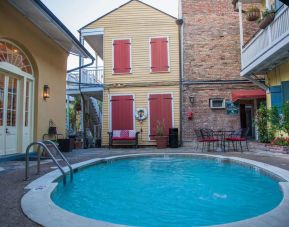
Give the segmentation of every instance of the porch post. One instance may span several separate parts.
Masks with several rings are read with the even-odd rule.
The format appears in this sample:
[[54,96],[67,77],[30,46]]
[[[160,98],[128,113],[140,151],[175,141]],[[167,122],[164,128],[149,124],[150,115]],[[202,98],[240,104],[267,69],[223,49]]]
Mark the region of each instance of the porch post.
[[70,116],[69,109],[70,101],[70,97],[68,94],[66,97],[66,128],[67,134],[69,134],[70,128]]
[[271,10],[271,5],[270,0],[266,0],[266,9]]

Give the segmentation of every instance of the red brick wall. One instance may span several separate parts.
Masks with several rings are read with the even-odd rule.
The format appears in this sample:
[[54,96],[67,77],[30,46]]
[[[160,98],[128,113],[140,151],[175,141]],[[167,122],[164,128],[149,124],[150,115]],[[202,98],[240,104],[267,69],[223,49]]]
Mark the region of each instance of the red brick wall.
[[[257,88],[249,83],[234,84],[234,81],[244,79],[240,77],[240,48],[239,25],[239,17],[238,12],[235,12],[231,0],[182,0],[184,27],[184,75],[183,98],[183,140],[187,141],[191,140],[194,134],[194,129],[203,127],[215,129],[225,128],[236,129],[240,127],[240,117],[227,115],[225,110],[213,110],[209,108],[209,98],[218,98],[231,99],[231,91],[235,89],[250,88]],[[186,82],[209,81],[223,80],[230,80],[233,84],[226,84],[214,85],[210,84],[196,85],[187,85]],[[186,113],[192,111],[194,115],[192,121],[187,119]],[[192,105],[188,100],[191,95],[195,97],[196,102]]]

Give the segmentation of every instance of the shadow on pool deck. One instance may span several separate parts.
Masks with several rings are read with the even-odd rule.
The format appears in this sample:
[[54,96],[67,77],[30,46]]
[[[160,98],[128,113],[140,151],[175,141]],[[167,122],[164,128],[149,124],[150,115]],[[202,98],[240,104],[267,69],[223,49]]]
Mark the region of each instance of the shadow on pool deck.
[[[24,177],[25,161],[14,161],[0,162],[0,227],[8,227],[21,226],[21,227],[40,226],[39,225],[29,220],[23,213],[21,209],[20,202],[22,197],[26,192],[23,188],[30,182],[42,175],[55,169],[54,166],[50,160],[43,160],[41,166],[41,175],[36,175],[36,162],[31,162],[30,175],[29,181],[24,181]],[[94,158],[109,157],[107,156],[141,153],[196,153],[192,147],[184,147],[176,149],[166,149],[158,150],[154,148],[124,149],[114,149],[98,148],[82,150],[75,150],[69,153],[64,153],[65,155],[71,163],[76,163]],[[241,157],[273,165],[284,169],[289,170],[289,154],[275,154],[258,150],[253,150],[255,151],[240,153],[242,152],[210,152],[210,153],[227,156]]]

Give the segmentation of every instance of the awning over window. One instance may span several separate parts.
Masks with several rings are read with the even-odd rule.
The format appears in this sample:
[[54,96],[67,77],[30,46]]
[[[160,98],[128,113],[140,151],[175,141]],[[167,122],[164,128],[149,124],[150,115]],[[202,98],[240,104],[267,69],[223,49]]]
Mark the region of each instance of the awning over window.
[[238,100],[243,99],[265,99],[266,97],[266,92],[264,90],[260,89],[256,89],[252,90],[236,90],[232,91],[232,101],[235,102]]

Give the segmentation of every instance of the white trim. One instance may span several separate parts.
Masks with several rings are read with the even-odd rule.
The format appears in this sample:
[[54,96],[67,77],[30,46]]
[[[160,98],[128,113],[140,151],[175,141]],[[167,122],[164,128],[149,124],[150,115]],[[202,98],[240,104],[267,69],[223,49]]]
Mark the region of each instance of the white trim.
[[117,93],[113,94],[108,94],[109,98],[108,96],[109,108],[109,118],[108,116],[109,122],[109,130],[111,133],[112,129],[112,113],[111,98],[114,96],[132,96],[133,98],[133,130],[136,130],[136,126],[135,113],[135,94],[131,93]]
[[151,140],[150,137],[150,114],[151,116],[150,109],[150,95],[161,95],[170,94],[172,99],[171,98],[171,103],[172,119],[172,128],[174,128],[174,116],[175,112],[174,107],[174,93],[172,92],[162,92],[158,93],[147,93],[148,107],[148,130],[147,135],[148,137],[148,141],[154,141],[156,140]]
[[21,76],[23,77],[31,79],[29,80],[34,80],[34,79],[33,75],[27,73],[22,71],[21,69],[16,66],[6,62],[0,62],[0,70],[4,70],[2,71],[13,74],[17,76]]
[[[171,65],[170,44],[170,40],[169,36],[157,36],[153,37],[149,37],[149,60],[150,64],[149,66],[150,72],[151,74],[164,73],[170,73],[171,71]],[[168,66],[168,71],[162,71],[156,72],[152,72],[152,60],[151,43],[151,39],[155,39],[156,38],[167,38],[167,50]]]
[[[133,73],[132,64],[132,38],[118,38],[120,39],[116,38],[118,39],[112,39],[112,75],[124,75],[131,74]],[[130,42],[130,72],[128,73],[115,73],[114,70],[115,66],[114,65],[114,41],[122,41],[125,40],[129,40]]]
[[82,37],[93,36],[100,35],[104,35],[104,28],[84,28],[86,29],[81,29],[80,32]]

